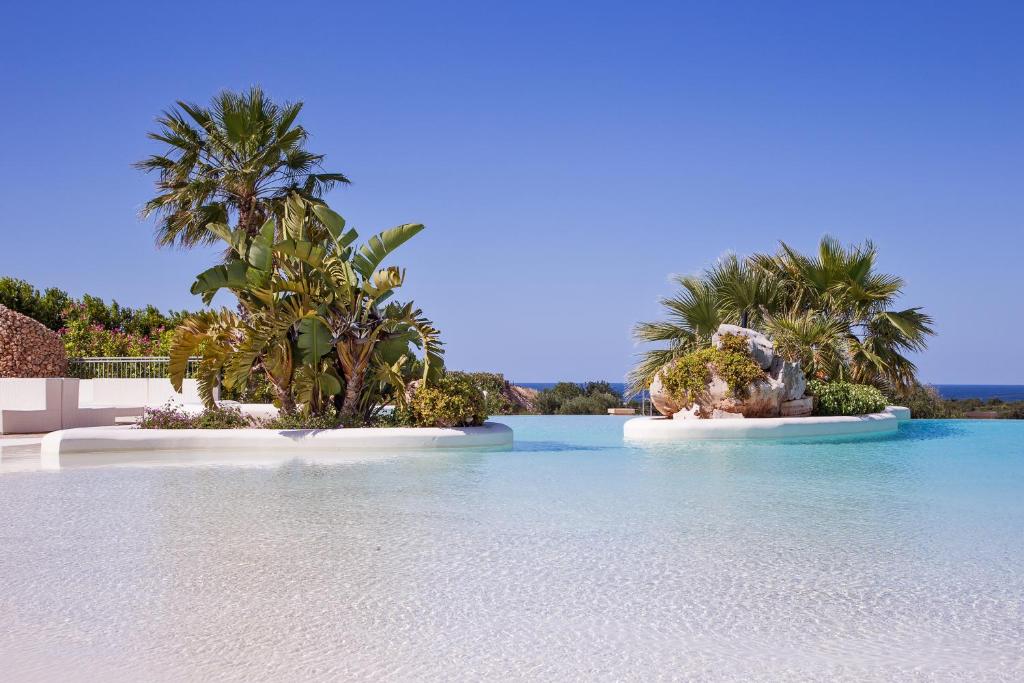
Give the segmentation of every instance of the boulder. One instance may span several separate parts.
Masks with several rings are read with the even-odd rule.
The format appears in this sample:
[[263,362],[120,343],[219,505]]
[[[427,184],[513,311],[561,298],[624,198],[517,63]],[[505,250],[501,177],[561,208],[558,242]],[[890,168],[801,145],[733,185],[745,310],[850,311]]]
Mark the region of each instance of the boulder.
[[655,376],[649,390],[651,401],[655,408],[664,416],[671,417],[682,410],[684,406],[673,398],[668,392],[664,386],[661,376],[661,370]]
[[721,419],[750,418],[810,415],[814,400],[805,396],[806,379],[800,365],[775,355],[773,343],[764,335],[754,330],[731,325],[720,325],[711,342],[720,349],[721,337],[728,334],[746,338],[751,355],[765,372],[764,380],[749,387],[744,396],[736,397],[722,378],[713,373],[699,404],[684,411],[682,405],[668,394],[661,380],[661,371],[656,375],[651,387],[652,404],[664,415],[685,419],[699,418]]
[[27,378],[60,377],[66,376],[68,371],[68,362],[66,352],[60,336],[37,321],[0,304],[0,377],[14,378],[19,377]]
[[773,343],[763,334],[751,329],[729,324],[721,324],[712,337],[712,345],[716,348],[721,348],[721,337],[727,335],[745,337],[752,356],[765,371],[771,367],[775,357]]
[[798,399],[804,396],[806,389],[806,379],[801,367],[798,363],[785,361],[777,356],[768,374],[779,379],[783,386],[782,401],[790,401]]
[[796,399],[782,402],[780,406],[780,415],[783,417],[802,417],[811,416],[813,409],[813,397],[803,397]]

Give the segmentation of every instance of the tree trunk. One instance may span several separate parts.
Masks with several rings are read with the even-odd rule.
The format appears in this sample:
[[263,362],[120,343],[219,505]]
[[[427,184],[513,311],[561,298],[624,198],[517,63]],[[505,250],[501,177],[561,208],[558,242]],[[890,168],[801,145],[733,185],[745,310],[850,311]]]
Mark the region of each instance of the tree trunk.
[[288,388],[282,387],[274,384],[274,390],[281,405],[280,412],[287,414],[294,414],[297,410],[297,406],[291,392]]
[[361,373],[354,373],[346,383],[344,397],[340,413],[341,422],[343,426],[351,426],[355,425],[360,417],[358,410],[359,399],[363,383],[363,379]]

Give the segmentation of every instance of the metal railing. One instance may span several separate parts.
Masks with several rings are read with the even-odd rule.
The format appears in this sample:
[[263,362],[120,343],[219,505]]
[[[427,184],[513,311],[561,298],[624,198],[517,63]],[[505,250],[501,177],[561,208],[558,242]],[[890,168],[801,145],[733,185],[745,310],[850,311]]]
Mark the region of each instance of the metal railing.
[[[164,378],[168,377],[169,356],[150,356],[148,357],[88,357],[69,359],[69,376],[82,379],[133,378]],[[200,359],[192,356],[187,362],[186,377],[190,378],[194,376]]]

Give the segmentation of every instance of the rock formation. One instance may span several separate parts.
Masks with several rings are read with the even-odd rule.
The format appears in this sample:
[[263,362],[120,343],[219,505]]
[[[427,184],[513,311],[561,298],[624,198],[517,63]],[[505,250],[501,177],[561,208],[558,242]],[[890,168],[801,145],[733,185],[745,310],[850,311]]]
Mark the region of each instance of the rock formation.
[[799,365],[775,355],[773,343],[765,336],[757,331],[732,325],[721,325],[712,339],[713,346],[720,349],[722,335],[746,336],[751,356],[765,372],[765,379],[750,386],[742,397],[736,397],[722,378],[712,369],[711,378],[698,402],[688,407],[669,394],[662,381],[661,371],[656,375],[650,389],[651,399],[656,409],[664,415],[678,419],[715,419],[777,417],[801,417],[810,415],[813,407],[813,398],[805,396],[806,379]]
[[60,336],[33,319],[0,305],[0,377],[61,377],[67,375],[67,356]]

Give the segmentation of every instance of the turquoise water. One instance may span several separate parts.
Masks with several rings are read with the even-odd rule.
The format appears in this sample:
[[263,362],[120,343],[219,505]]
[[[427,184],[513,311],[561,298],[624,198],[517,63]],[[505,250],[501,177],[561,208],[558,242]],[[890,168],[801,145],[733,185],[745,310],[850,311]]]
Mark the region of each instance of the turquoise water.
[[621,418],[603,417],[502,417],[517,432],[514,450],[408,455],[343,464],[293,460],[256,467],[219,464],[161,467],[74,467],[55,472],[13,471],[0,475],[0,656],[8,679],[262,680],[636,680],[694,678],[705,680],[920,679],[1020,680],[1024,675],[1024,421],[923,421],[904,424],[895,436],[816,442],[720,442],[645,449],[622,447]]

